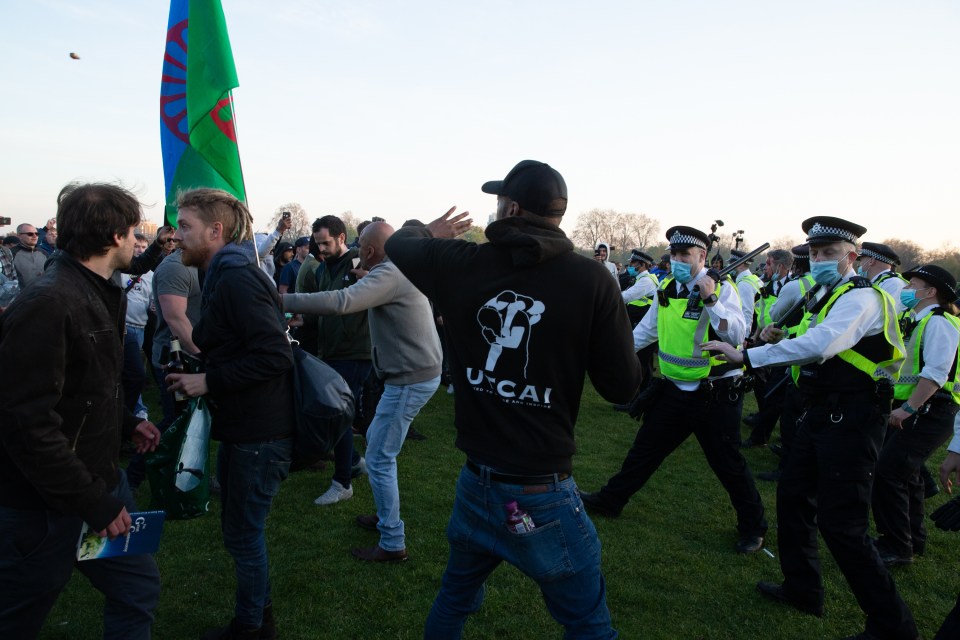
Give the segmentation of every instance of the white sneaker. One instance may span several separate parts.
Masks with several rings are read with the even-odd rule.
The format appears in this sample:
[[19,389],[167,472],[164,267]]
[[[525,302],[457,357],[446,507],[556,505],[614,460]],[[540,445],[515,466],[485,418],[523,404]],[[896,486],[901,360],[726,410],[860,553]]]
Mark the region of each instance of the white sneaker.
[[357,465],[353,469],[358,471],[357,475],[368,475],[368,471],[366,462],[365,457],[361,456]]
[[329,505],[352,498],[353,494],[352,486],[348,488],[344,488],[339,482],[333,480],[329,489],[321,496],[314,500],[314,504],[319,505]]
[[454,388],[453,384],[449,384],[447,388],[447,393],[449,394],[453,394],[454,392]]

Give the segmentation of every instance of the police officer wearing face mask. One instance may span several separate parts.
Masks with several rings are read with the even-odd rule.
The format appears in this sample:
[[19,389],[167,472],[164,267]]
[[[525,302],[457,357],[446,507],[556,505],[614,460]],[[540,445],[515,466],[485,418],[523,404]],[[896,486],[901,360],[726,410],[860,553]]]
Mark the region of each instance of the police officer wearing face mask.
[[[627,271],[634,279],[634,283],[621,294],[626,306],[631,325],[635,328],[650,309],[660,283],[656,275],[647,270],[656,262],[650,255],[638,249],[632,249],[630,261]],[[656,351],[656,342],[637,352],[644,375],[644,386],[653,376],[653,361]],[[626,410],[629,405],[614,405],[617,410]]]
[[861,226],[839,218],[817,217],[804,221],[802,228],[808,235],[812,276],[829,291],[810,311],[795,338],[738,352],[720,341],[710,341],[705,348],[723,353],[731,362],[743,362],[748,368],[790,364],[798,367],[798,390],[802,396],[804,412],[778,487],[777,504],[779,557],[784,583],[760,582],[757,586],[762,595],[818,617],[824,614],[824,587],[820,569],[817,527],[866,615],[866,632],[856,638],[917,639],[917,626],[873,544],[868,540],[870,491],[890,411],[892,385],[903,362],[903,346],[892,299],[866,279],[855,275],[856,243],[866,230]]
[[[641,489],[667,456],[694,433],[712,469],[728,493],[737,515],[739,538],[735,545],[736,552],[751,553],[760,550],[767,527],[763,505],[748,466],[739,449],[739,425],[742,406],[742,366],[728,364],[710,356],[699,346],[706,339],[718,340],[735,348],[743,343],[744,321],[735,284],[727,277],[718,283],[706,274],[705,263],[709,242],[706,234],[692,227],[678,226],[668,230],[666,236],[670,243],[671,275],[663,279],[657,293],[657,300],[634,330],[634,346],[638,351],[659,339],[659,367],[663,377],[650,392],[642,424],[620,470],[597,493],[581,493],[582,500],[590,512],[609,517],[618,517],[631,496]],[[696,286],[700,295],[690,297]]]
[[776,302],[784,285],[786,284],[792,262],[792,257],[789,251],[781,249],[776,249],[768,252],[764,268],[764,272],[767,282],[760,294],[757,309],[758,322],[756,327],[757,332],[773,322],[770,315],[771,309]]
[[654,263],[653,258],[646,253],[638,249],[632,249],[630,261],[625,273],[634,280],[629,287],[622,291],[622,298],[625,303],[629,304],[638,303],[634,306],[643,307],[648,307],[659,286],[659,278],[648,270]]
[[960,406],[960,320],[947,311],[946,306],[957,300],[956,281],[950,273],[937,265],[924,265],[903,275],[910,281],[900,292],[901,301],[908,310],[903,316],[904,338],[906,342],[906,359],[895,388],[895,407],[890,416],[887,438],[881,451],[873,493],[874,518],[880,535],[877,546],[887,567],[912,563],[914,554],[921,554],[925,551],[926,533],[924,522],[924,484],[919,471],[930,455],[948,440],[953,432],[954,418]]
[[[766,445],[774,429],[781,414],[784,391],[783,385],[779,384],[785,373],[783,368],[761,372],[756,378],[754,391],[759,411],[743,420],[752,429],[751,434],[741,445],[746,448]],[[768,252],[764,269],[764,275],[768,280],[761,291],[757,301],[757,320],[753,338],[758,339],[761,330],[776,321],[772,313],[784,291],[788,290],[789,274],[793,259],[790,252],[779,248]]]
[[858,275],[868,278],[871,282],[890,294],[896,303],[898,312],[903,312],[905,308],[900,301],[900,291],[906,286],[907,282],[905,278],[896,272],[896,267],[901,264],[898,254],[887,245],[879,243],[863,242],[861,247],[857,269]]

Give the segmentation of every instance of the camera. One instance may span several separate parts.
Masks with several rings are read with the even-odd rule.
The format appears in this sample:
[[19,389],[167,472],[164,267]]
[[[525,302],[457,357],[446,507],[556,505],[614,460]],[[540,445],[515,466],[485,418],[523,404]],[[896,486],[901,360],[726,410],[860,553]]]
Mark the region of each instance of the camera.
[[291,216],[291,212],[287,211],[283,211],[285,212],[282,212],[282,217],[285,219],[289,219]]

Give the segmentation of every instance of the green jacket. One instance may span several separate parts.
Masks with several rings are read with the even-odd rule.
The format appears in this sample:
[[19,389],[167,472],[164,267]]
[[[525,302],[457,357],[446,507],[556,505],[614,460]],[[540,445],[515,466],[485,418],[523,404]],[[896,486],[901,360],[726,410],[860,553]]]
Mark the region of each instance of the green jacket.
[[[318,357],[326,361],[333,360],[371,360],[371,345],[367,310],[340,316],[319,316],[317,323],[318,331]],[[357,277],[350,272],[353,268],[353,259],[358,257],[358,251],[354,248],[346,253],[338,260],[322,262],[316,270],[317,291],[333,291],[342,289],[357,283]]]

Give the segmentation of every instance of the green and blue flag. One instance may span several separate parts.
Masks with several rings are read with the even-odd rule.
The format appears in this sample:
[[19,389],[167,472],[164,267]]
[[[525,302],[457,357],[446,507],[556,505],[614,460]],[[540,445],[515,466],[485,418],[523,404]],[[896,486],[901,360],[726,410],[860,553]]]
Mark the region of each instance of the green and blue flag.
[[238,147],[231,90],[239,85],[233,59],[224,15],[220,0],[171,0],[160,95],[161,140],[166,192],[165,223],[176,225],[176,199],[178,191],[198,187],[212,187],[228,191],[241,200],[246,200]]

